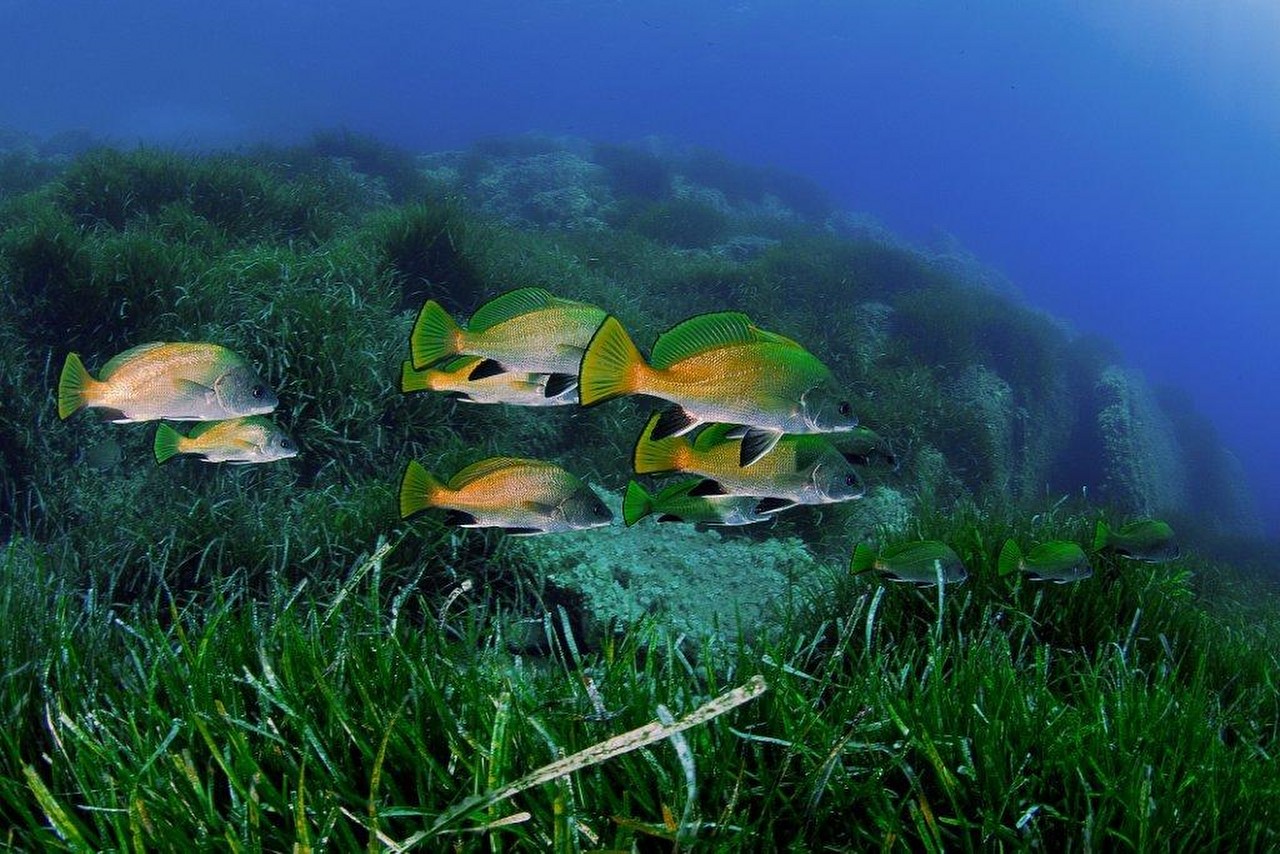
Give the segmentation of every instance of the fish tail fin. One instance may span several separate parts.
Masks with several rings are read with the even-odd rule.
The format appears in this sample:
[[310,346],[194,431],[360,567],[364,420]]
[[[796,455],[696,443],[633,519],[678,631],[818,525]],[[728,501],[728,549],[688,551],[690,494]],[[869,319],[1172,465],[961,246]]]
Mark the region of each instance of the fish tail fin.
[[998,561],[998,574],[1003,577],[1017,572],[1022,558],[1021,551],[1016,542],[1011,538],[1006,540],[999,554]]
[[653,496],[649,493],[636,481],[630,480],[626,489],[623,502],[623,519],[626,526],[629,527],[654,511]]
[[91,376],[77,353],[71,352],[67,356],[60,374],[58,389],[58,413],[60,418],[64,420],[77,411],[87,405],[87,391],[96,382]]
[[403,360],[402,367],[400,385],[402,393],[418,392],[431,390],[429,375],[426,370],[416,370],[412,360]]
[[1110,536],[1110,532],[1108,527],[1104,521],[1099,520],[1096,526],[1092,547],[1093,551],[1099,551],[1105,548],[1108,544]]
[[617,318],[609,315],[592,338],[584,354],[580,367],[579,393],[581,406],[590,406],[619,396],[636,393],[639,389],[637,368],[647,368],[646,364],[641,354]]
[[399,507],[401,518],[406,519],[434,505],[436,493],[443,488],[443,484],[416,461],[410,461],[407,466],[399,488]]
[[850,570],[851,574],[859,574],[870,570],[874,567],[875,559],[875,554],[873,550],[864,543],[859,543],[856,547],[851,557],[850,566]]
[[676,436],[656,440],[652,438],[655,426],[661,417],[661,413],[655,413],[651,418],[637,440],[633,454],[633,466],[636,474],[655,474],[682,470],[683,458],[689,447],[688,439]]
[[438,302],[429,299],[422,307],[415,321],[410,338],[410,348],[413,366],[419,369],[424,368],[447,357],[458,353],[462,330]]
[[175,429],[167,424],[161,423],[157,428],[153,448],[157,463],[164,463],[180,452],[180,444],[184,437]]

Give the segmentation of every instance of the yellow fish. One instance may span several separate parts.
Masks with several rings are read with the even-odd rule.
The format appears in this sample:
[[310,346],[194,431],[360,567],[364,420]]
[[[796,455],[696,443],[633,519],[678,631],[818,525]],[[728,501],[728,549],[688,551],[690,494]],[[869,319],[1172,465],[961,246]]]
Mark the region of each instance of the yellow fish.
[[82,408],[100,408],[105,419],[119,424],[163,419],[205,421],[268,413],[275,408],[279,400],[244,359],[220,345],[205,343],[171,343],[155,342],[134,347],[110,359],[99,372],[100,379],[93,379],[76,352],[67,355],[60,377],[58,392],[58,413],[63,420]]
[[535,407],[577,404],[577,374],[537,374],[504,372],[473,380],[468,377],[485,358],[478,356],[460,356],[445,362],[442,366],[415,370],[410,359],[402,363],[401,392],[435,391],[446,393],[463,402],[486,404],[506,404]]
[[556,465],[538,460],[503,457],[493,457],[473,464],[460,471],[445,484],[414,460],[408,464],[399,489],[400,515],[405,519],[431,507],[448,510],[445,523],[468,527],[499,527],[512,534],[534,534],[591,528],[609,524],[613,515],[596,494],[578,478]]
[[158,463],[163,463],[178,454],[198,455],[206,462],[225,462],[233,464],[263,463],[297,456],[297,446],[282,428],[262,416],[245,416],[227,420],[202,423],[196,426],[185,437],[168,424],[159,424],[154,441],[154,453]]
[[458,354],[476,355],[484,358],[468,377],[473,380],[504,372],[577,375],[584,350],[606,315],[604,311],[592,305],[556,297],[543,288],[527,287],[510,291],[482,305],[471,317],[465,329],[459,326],[436,301],[428,301],[420,311],[411,333],[410,348],[414,368],[421,369]]
[[[742,442],[730,435],[736,431],[728,424],[707,425],[692,441],[686,436],[673,436],[657,441],[651,437],[662,415],[654,413],[639,438],[632,455],[636,474],[659,474],[677,471],[700,475],[715,482],[724,493],[787,499],[773,510],[791,504],[823,504],[860,498],[866,490],[853,465],[825,437],[818,435],[784,435],[770,451],[745,468],[740,463]],[[699,492],[712,495],[705,485]]]
[[742,465],[749,465],[769,451],[784,433],[804,434],[849,431],[858,425],[850,403],[836,387],[829,368],[793,340],[757,328],[744,313],[720,312],[691,317],[664,333],[654,345],[651,362],[646,362],[616,317],[609,316],[592,339],[583,358],[580,373],[580,401],[586,407],[623,395],[642,394],[660,398],[675,404],[658,422],[651,434],[655,440],[684,434],[705,421],[747,426],[741,447]]

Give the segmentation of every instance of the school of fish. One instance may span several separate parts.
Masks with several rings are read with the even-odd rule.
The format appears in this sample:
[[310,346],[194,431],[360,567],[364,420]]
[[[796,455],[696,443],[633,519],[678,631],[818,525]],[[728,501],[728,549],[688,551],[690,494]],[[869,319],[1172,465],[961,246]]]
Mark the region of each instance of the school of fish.
[[[534,407],[595,406],[622,396],[646,396],[668,404],[650,417],[634,443],[634,474],[687,476],[654,492],[633,479],[624,491],[623,522],[629,527],[644,518],[733,527],[768,521],[789,508],[856,500],[866,491],[857,468],[897,469],[898,459],[879,435],[862,425],[830,369],[795,340],[761,328],[742,312],[726,311],[691,316],[658,337],[646,359],[617,318],[596,306],[555,296],[543,288],[525,286],[483,303],[462,325],[432,299],[417,314],[401,371],[401,393],[443,393],[460,402]],[[59,380],[56,403],[62,420],[82,409],[94,409],[113,424],[156,421],[199,422],[184,434],[169,424],[159,423],[153,445],[157,463],[185,454],[210,463],[255,464],[296,457],[298,449],[286,432],[266,417],[280,403],[246,359],[216,344],[155,342],[131,348],[104,363],[95,379],[75,352],[67,355]],[[613,523],[613,514],[593,490],[559,465],[540,460],[501,456],[476,461],[445,480],[410,460],[397,491],[402,519],[433,509],[443,511],[445,524],[499,529],[516,536],[593,528]],[[849,563],[852,574],[873,572],[886,580],[922,584],[962,583],[969,574],[955,551],[940,541],[924,540],[893,545],[877,553],[864,543],[856,546]],[[1062,541],[1044,542],[1025,552],[1010,539],[998,555],[999,574],[1062,584],[1089,578],[1093,571],[1080,544]],[[1165,522],[1147,519],[1113,531],[1100,521],[1091,548],[1142,561],[1165,562],[1180,556],[1172,530]],[[828,435],[845,434],[843,451]]]

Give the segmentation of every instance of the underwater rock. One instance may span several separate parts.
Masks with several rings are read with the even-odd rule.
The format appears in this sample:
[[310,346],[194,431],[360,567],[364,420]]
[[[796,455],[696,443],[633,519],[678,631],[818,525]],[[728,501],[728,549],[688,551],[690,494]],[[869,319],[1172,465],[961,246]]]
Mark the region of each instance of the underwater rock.
[[1188,504],[1187,479],[1183,452],[1171,423],[1141,373],[1113,365],[1102,371],[1096,390],[1099,405],[1096,416],[1105,464],[1104,483],[1099,487],[1104,499],[1113,505],[1134,514],[1148,515],[1172,512],[1185,508]]
[[572,230],[597,230],[603,228],[606,217],[614,202],[604,171],[600,166],[567,151],[490,159],[479,166],[477,174],[469,183],[469,194],[483,210],[511,224]]
[[[588,642],[595,642],[603,632],[632,624],[650,616],[693,638],[728,641],[736,637],[739,626],[748,635],[756,634],[820,566],[802,542],[794,539],[753,540],[742,536],[726,536],[715,530],[700,531],[692,524],[644,521],[628,529],[620,525],[586,531],[531,538],[511,544],[542,570],[547,588],[558,598],[580,603],[581,613],[575,615],[586,628]],[[617,517],[621,517],[621,502],[612,495],[605,499]]]
[[897,489],[882,485],[872,487],[860,500],[840,506],[843,513],[841,524],[850,541],[858,542],[881,538],[886,535],[896,535],[905,531],[914,511],[912,500]]

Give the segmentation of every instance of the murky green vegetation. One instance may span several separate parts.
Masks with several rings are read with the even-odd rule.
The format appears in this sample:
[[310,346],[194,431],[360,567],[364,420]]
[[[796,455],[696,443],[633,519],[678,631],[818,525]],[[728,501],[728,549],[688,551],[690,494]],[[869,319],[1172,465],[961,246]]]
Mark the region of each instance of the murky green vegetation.
[[[1104,343],[1071,336],[963,254],[908,247],[870,224],[836,212],[815,187],[698,152],[657,153],[521,139],[420,158],[338,132],[301,147],[197,158],[150,150],[4,159],[0,190],[0,692],[0,843],[20,850],[287,849],[625,850],[672,847],[943,850],[999,847],[1259,849],[1276,846],[1277,652],[1274,546],[1261,542],[1233,460],[1198,413],[1122,368]],[[772,524],[721,535],[653,522],[522,540],[447,527],[438,513],[400,520],[395,489],[409,459],[446,473],[498,453],[554,460],[619,503],[649,409],[629,398],[590,409],[481,406],[397,391],[415,312],[429,298],[463,317],[486,299],[526,284],[604,307],[642,346],[693,313],[734,309],[805,344],[853,391],[861,419],[892,445],[896,466],[866,466],[867,496],[843,504],[787,510]],[[299,456],[253,468],[153,459],[154,427],[57,418],[57,372],[71,350],[93,367],[139,342],[212,340],[248,358],[282,402],[272,417],[297,441]],[[963,585],[916,587],[848,573],[856,543],[947,542],[969,573]],[[642,726],[669,727],[759,675],[765,692],[647,745],[526,786],[528,774]],[[999,574],[997,555],[1009,537],[1022,545],[1069,540],[1088,551],[1093,576],[1062,585]],[[1158,513],[1178,530],[1183,556],[1155,565],[1091,549],[1098,519],[1115,525]],[[612,591],[632,609],[606,613]]]

